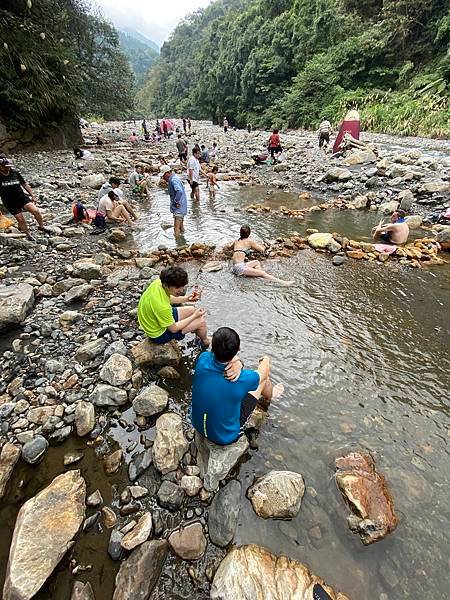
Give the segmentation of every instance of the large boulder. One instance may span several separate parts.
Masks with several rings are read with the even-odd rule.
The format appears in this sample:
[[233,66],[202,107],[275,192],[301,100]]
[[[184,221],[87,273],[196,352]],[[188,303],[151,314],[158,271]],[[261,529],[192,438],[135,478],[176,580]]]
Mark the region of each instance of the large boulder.
[[333,241],[333,237],[331,233],[323,233],[319,232],[317,233],[313,233],[308,236],[307,241],[310,246],[315,249],[326,249],[329,244]]
[[34,305],[34,291],[32,286],[26,283],[19,283],[7,286],[0,285],[0,331],[12,326],[22,323]]
[[408,212],[411,210],[415,200],[414,194],[408,189],[401,191],[398,195],[398,199],[400,202],[400,209],[404,210],[404,211]]
[[150,513],[146,511],[141,517],[133,529],[126,534],[121,540],[121,544],[124,549],[129,551],[133,549],[147,540],[151,533],[152,529],[152,517]]
[[100,189],[105,181],[104,175],[100,174],[91,174],[93,175],[88,175],[82,178],[80,182],[80,186],[86,188],[86,187],[94,189]]
[[84,160],[82,164],[83,164],[83,169],[86,171],[97,171],[104,170],[108,168],[108,165],[106,161],[101,159],[92,159],[88,160]]
[[195,441],[198,451],[197,458],[197,462],[200,469],[200,475],[204,482],[204,488],[208,491],[214,491],[218,488],[219,484],[229,473],[249,448],[249,444],[246,436],[242,436],[234,443],[223,446],[218,445],[205,438],[197,432],[195,432]]
[[327,171],[324,178],[326,182],[344,182],[349,181],[353,177],[352,173],[348,169],[344,169],[339,167],[333,167]]
[[154,540],[145,542],[134,550],[126,560],[122,562],[115,581],[115,588],[113,596],[113,600],[148,600],[155,586],[158,581],[168,554],[168,542],[165,540]]
[[169,395],[167,391],[156,385],[152,385],[143,388],[133,401],[133,408],[137,415],[148,417],[152,416],[161,412],[167,407]]
[[202,526],[200,522],[195,522],[176,530],[170,534],[168,541],[171,549],[176,555],[185,560],[196,560],[202,557],[206,549],[207,543]]
[[181,352],[175,341],[164,344],[155,344],[147,338],[132,348],[131,353],[138,367],[143,368],[147,367],[170,366],[177,366],[181,360]]
[[4,496],[5,490],[14,468],[21,454],[21,450],[20,446],[7,442],[2,448],[0,455],[0,499]]
[[430,179],[428,180],[422,181],[419,190],[418,190],[420,194],[445,193],[450,193],[450,183],[446,181],[439,179]]
[[93,404],[89,402],[84,401],[80,401],[75,408],[75,425],[78,436],[82,437],[87,435],[94,429],[95,423],[95,409]]
[[116,353],[111,355],[103,366],[100,372],[100,378],[107,383],[113,386],[121,386],[131,379],[133,369],[131,362],[127,357],[120,354]]
[[153,447],[153,462],[157,469],[163,474],[177,469],[182,458],[188,449],[189,444],[183,433],[182,420],[178,414],[174,413],[167,413],[160,416],[156,422],[156,436]]
[[30,464],[36,464],[41,460],[49,445],[48,441],[41,435],[36,435],[35,437],[25,443],[22,448],[22,457],[24,461]]
[[283,556],[276,556],[263,548],[252,544],[233,548],[221,562],[214,578],[210,594],[211,600],[310,600],[325,597],[314,594],[314,588],[321,587],[325,590],[330,600],[349,600],[347,596],[328,587],[321,578],[311,573],[306,565]]
[[398,208],[399,206],[399,202],[394,200],[393,200],[380,204],[378,211],[384,214],[391,214],[395,212]]
[[409,229],[416,229],[421,227],[423,221],[423,217],[419,215],[409,215],[411,216],[407,216],[405,220],[408,225]]
[[373,151],[369,149],[366,150],[354,151],[350,154],[342,161],[345,166],[360,165],[359,164],[367,163],[376,162],[377,157]]
[[97,406],[104,406],[113,407],[120,406],[127,403],[128,399],[126,390],[105,384],[97,384],[97,385],[89,397],[89,401]]
[[86,484],[79,470],[71,470],[58,476],[45,488],[22,506],[17,517],[11,544],[3,595],[3,600],[27,600],[32,598],[46,581],[67,551],[74,537],[78,531],[85,517]]
[[95,600],[94,592],[90,583],[88,582],[84,583],[80,581],[76,581],[73,586],[70,600]]
[[438,232],[437,237],[437,241],[441,243],[450,242],[450,226],[440,226],[440,230]]
[[217,546],[224,547],[233,541],[240,509],[241,483],[236,480],[232,480],[219,490],[211,503],[208,513],[208,521],[209,535],[212,542]]
[[304,493],[305,487],[302,475],[291,471],[271,471],[257,480],[248,490],[247,495],[252,504],[254,510],[261,518],[292,518],[296,516],[300,510],[301,502]]
[[348,519],[349,528],[353,531],[359,533],[362,543],[366,545],[379,541],[396,528],[398,519],[394,511],[393,499],[387,487],[384,476],[376,471],[373,459],[370,455],[353,452],[345,456],[335,459],[336,472],[335,476],[336,482],[341,493],[352,513]]

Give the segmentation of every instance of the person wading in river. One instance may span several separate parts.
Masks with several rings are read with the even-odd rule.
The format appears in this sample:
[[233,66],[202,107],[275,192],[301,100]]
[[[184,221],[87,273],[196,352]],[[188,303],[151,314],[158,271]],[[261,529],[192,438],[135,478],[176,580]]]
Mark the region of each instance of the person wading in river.
[[161,177],[167,182],[170,199],[170,210],[174,219],[174,233],[176,239],[185,233],[184,224],[184,218],[187,213],[187,201],[185,189],[183,184],[179,177],[175,174],[169,166],[165,165],[161,169]]
[[382,220],[379,225],[372,230],[372,236],[375,241],[381,241],[388,244],[401,245],[406,243],[409,235],[409,228],[406,222],[406,213],[402,210],[396,210],[391,216],[391,223],[384,225]]
[[251,260],[245,262],[253,252],[251,251],[264,252],[264,247],[250,238],[251,230],[249,226],[245,225],[240,228],[240,238],[233,243],[233,255],[232,259],[233,263],[232,270],[235,275],[247,277],[261,277],[285,285],[291,285],[295,282],[282,280],[268,273],[262,269],[260,261],[256,260]]
[[284,390],[283,384],[273,385],[270,378],[270,358],[266,356],[262,357],[256,370],[247,370],[237,355],[240,350],[240,338],[236,331],[227,327],[221,327],[213,334],[210,351],[202,353],[197,360],[193,381],[191,415],[192,425],[201,435],[219,445],[228,445],[238,440],[247,421],[258,404],[266,410],[272,399],[280,396]]
[[198,201],[200,201],[200,194],[199,183],[200,171],[203,175],[207,176],[206,172],[201,168],[199,160],[201,155],[201,151],[199,147],[195,146],[192,151],[192,155],[189,159],[187,166],[187,173],[188,179],[191,189],[191,199]]
[[30,242],[34,240],[28,228],[23,212],[24,210],[32,214],[38,224],[38,229],[45,232],[42,215],[38,207],[36,206],[37,200],[31,188],[25,181],[21,174],[16,170],[11,168],[12,164],[4,154],[0,154],[0,197],[5,207],[16,219],[20,230],[25,233]]

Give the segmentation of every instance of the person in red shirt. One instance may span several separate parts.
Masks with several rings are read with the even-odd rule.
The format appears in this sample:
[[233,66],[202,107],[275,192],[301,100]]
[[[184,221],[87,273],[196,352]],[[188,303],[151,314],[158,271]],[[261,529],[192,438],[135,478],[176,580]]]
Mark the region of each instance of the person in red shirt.
[[282,151],[281,142],[278,129],[274,129],[272,134],[269,139],[268,145],[268,149],[270,152],[272,160],[275,161],[275,154],[281,153]]

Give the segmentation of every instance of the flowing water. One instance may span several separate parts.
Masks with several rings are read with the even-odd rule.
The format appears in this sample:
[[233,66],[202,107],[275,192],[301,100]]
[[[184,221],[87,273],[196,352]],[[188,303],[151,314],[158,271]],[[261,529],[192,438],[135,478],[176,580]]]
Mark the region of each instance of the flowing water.
[[[269,417],[259,436],[259,450],[250,452],[237,473],[244,487],[235,543],[256,543],[304,562],[332,586],[345,592],[352,600],[395,600],[448,597],[448,483],[449,391],[450,387],[449,268],[414,270],[391,263],[386,265],[348,260],[341,268],[333,267],[329,256],[305,250],[292,259],[266,262],[266,268],[279,276],[295,279],[294,287],[284,288],[262,281],[233,277],[228,268],[216,273],[202,273],[189,264],[190,281],[204,286],[203,304],[207,309],[210,330],[226,324],[236,329],[241,337],[242,356],[248,366],[256,365],[259,356],[266,353],[273,357],[273,378],[286,384],[286,394],[270,407]],[[186,240],[222,244],[236,238],[240,224],[249,222],[260,239],[273,239],[279,235],[312,227],[362,239],[379,219],[377,213],[333,210],[309,215],[304,221],[268,215],[242,213],[242,208],[253,202],[301,208],[297,195],[281,192],[266,196],[266,189],[225,183],[212,201],[204,193],[199,207],[193,208],[186,222]],[[378,469],[386,476],[400,521],[396,531],[378,544],[366,548],[346,526],[347,511],[333,480],[333,458],[353,449],[369,450],[374,455]],[[291,521],[263,520],[255,515],[244,492],[256,477],[271,469],[289,469],[303,474],[307,488],[299,515]],[[0,560],[4,566],[17,507],[62,470],[62,449],[51,448],[40,467],[17,466],[7,497],[0,510],[1,537]],[[81,534],[74,550],[77,561],[94,567],[81,578],[93,582],[97,600],[110,600],[117,566],[106,554],[108,532]],[[134,238],[142,249],[175,244],[171,228],[163,231],[160,222],[171,222],[166,192],[160,191],[141,209],[142,219]],[[162,598],[205,598],[193,587],[184,569],[180,578],[172,575],[181,564],[171,558],[155,597]],[[93,450],[72,439],[63,449],[85,448],[85,458],[79,463],[91,492],[99,486],[107,504],[114,496]],[[189,356],[179,382],[167,385],[171,398],[184,414],[188,406],[193,361],[190,348],[184,350]],[[38,598],[67,599],[71,583],[64,563]],[[117,427],[107,434],[125,449],[140,434]],[[127,479],[123,470],[110,480],[123,488]],[[123,415],[132,423],[132,408]]]

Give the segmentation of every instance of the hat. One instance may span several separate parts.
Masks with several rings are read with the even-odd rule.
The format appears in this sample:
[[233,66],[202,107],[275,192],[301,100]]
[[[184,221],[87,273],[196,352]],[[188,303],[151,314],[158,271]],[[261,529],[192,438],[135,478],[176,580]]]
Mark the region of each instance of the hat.
[[167,165],[163,165],[160,170],[160,175],[161,177],[168,173],[172,171],[172,168]]
[[12,162],[7,158],[5,154],[0,154],[0,165],[5,166],[12,166]]

